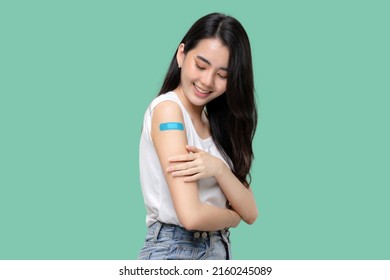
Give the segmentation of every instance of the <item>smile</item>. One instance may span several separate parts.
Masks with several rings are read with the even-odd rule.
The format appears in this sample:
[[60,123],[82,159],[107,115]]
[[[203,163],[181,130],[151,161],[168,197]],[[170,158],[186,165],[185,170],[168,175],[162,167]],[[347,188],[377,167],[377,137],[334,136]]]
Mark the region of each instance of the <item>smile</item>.
[[199,87],[194,83],[193,84],[194,86],[197,91],[203,94],[209,94],[213,91],[208,91],[203,89]]

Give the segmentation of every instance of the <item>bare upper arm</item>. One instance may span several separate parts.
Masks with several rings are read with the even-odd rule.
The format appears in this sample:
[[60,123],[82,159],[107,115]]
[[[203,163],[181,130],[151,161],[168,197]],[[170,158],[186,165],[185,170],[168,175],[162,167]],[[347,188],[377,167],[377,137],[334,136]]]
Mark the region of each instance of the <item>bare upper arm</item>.
[[[185,147],[187,143],[186,131],[185,130],[183,115],[179,105],[171,101],[165,101],[158,104],[154,110],[152,120],[152,125],[151,136],[170,191],[174,206],[180,222],[186,227],[186,224],[190,223],[194,210],[199,204],[199,198],[197,184],[196,182],[184,182],[182,177],[173,177],[165,171],[170,164],[167,158],[174,156],[188,153]],[[159,125],[166,123],[170,123],[173,122],[183,124],[184,130],[176,129],[161,130]]]

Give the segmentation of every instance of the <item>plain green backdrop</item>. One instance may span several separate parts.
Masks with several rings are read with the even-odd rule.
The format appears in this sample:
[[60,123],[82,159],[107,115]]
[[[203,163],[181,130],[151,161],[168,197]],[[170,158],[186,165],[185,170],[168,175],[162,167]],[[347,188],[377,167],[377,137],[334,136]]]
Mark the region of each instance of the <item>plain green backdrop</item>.
[[159,89],[171,58],[182,37],[194,21],[206,14],[217,11],[233,15],[242,23],[251,39],[259,115],[259,123],[254,143],[253,187],[260,213],[258,220],[251,227],[243,223],[232,231],[233,259],[390,259],[390,193],[389,162],[390,78],[389,1],[332,1],[205,1],[48,1],[32,1],[0,1],[0,259],[135,259],[145,237],[145,212],[138,174],[138,145],[144,111]]

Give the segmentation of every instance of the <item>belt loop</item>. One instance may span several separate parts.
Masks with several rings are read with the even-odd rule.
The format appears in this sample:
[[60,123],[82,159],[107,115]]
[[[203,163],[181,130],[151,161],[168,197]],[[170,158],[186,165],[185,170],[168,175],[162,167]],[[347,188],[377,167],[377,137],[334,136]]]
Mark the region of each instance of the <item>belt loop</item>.
[[227,229],[221,230],[222,239],[226,246],[224,247],[226,248],[227,260],[231,260],[232,258],[231,249],[230,238],[230,233],[229,228],[225,228]]
[[216,241],[216,236],[215,232],[209,232],[210,248],[210,250],[214,250],[214,246]]
[[157,225],[155,229],[154,234],[153,241],[156,242],[157,242],[158,236],[161,229],[163,225],[161,222],[157,221],[157,223],[156,221]]

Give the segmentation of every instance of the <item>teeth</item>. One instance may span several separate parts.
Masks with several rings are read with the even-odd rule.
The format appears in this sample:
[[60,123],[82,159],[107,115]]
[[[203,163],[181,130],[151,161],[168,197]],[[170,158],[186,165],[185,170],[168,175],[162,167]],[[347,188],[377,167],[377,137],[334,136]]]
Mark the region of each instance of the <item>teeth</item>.
[[204,94],[208,94],[212,92],[210,91],[206,91],[200,88],[195,84],[194,85],[198,91]]

